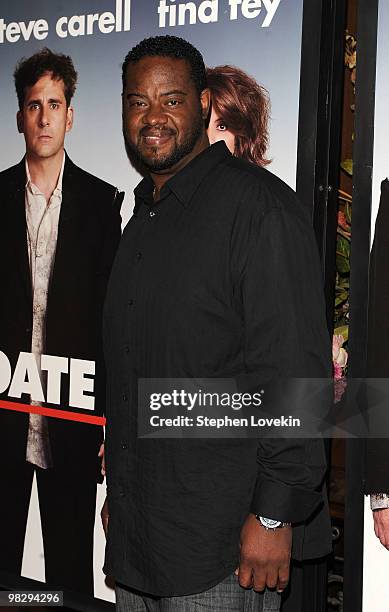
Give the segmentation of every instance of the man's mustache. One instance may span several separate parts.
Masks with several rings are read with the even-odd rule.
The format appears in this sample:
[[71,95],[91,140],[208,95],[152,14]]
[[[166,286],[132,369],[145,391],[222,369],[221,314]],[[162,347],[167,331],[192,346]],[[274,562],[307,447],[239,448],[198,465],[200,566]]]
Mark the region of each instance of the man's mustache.
[[153,136],[153,137],[172,136],[176,135],[176,131],[171,128],[167,127],[158,128],[156,127],[152,128],[145,126],[140,131],[140,135],[144,137]]

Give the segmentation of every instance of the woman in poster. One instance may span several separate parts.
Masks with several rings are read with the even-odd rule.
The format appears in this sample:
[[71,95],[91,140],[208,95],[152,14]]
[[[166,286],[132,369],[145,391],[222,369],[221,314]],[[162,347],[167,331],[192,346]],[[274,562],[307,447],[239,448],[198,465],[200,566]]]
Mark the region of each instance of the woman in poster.
[[207,68],[207,78],[212,98],[212,108],[209,121],[208,136],[211,144],[223,139],[232,154],[263,167],[271,162],[266,156],[269,140],[268,126],[270,114],[270,102],[267,90],[241,69],[229,65]]

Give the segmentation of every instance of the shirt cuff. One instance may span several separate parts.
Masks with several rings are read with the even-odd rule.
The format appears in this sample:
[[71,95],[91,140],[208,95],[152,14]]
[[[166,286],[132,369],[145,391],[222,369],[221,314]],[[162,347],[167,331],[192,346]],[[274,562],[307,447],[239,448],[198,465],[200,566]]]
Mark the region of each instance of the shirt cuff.
[[372,510],[384,509],[389,508],[389,494],[387,493],[376,493],[370,495],[370,505]]
[[282,483],[273,481],[260,477],[257,481],[252,500],[250,511],[255,514],[288,523],[302,523],[309,519],[318,506],[323,503],[323,496],[322,492],[303,489]]

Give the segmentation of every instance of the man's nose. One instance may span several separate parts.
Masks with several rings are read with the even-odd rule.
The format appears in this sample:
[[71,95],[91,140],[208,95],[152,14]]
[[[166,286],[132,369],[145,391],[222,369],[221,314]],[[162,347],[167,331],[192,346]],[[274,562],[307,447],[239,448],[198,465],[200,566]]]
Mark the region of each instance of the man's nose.
[[143,116],[143,122],[148,125],[157,126],[155,125],[165,124],[167,121],[167,117],[165,113],[161,104],[157,103],[153,104],[150,104]]
[[47,108],[44,106],[41,107],[39,122],[41,127],[45,127],[49,125],[49,117]]

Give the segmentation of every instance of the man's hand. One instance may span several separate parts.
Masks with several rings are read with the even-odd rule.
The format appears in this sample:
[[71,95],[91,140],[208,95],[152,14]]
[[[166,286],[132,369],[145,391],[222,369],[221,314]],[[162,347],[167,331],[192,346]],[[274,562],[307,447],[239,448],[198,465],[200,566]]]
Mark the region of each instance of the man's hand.
[[286,588],[289,578],[289,569],[292,541],[292,528],[287,526],[273,530],[266,530],[256,518],[254,514],[250,514],[246,520],[241,531],[240,552],[240,563],[237,571],[240,585],[245,588],[253,588],[257,591],[262,591],[266,588],[277,588],[277,592],[281,592]]
[[100,513],[105,536],[107,536],[108,527],[109,515],[108,504],[107,497],[106,497]]
[[98,455],[98,457],[102,458],[101,465],[101,472],[102,476],[106,476],[105,463],[104,444],[104,442],[103,442],[100,447]]
[[383,546],[389,550],[389,508],[384,508],[382,509],[378,509],[373,511],[374,528],[375,534],[380,541]]

